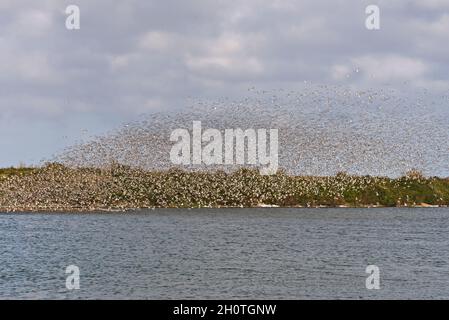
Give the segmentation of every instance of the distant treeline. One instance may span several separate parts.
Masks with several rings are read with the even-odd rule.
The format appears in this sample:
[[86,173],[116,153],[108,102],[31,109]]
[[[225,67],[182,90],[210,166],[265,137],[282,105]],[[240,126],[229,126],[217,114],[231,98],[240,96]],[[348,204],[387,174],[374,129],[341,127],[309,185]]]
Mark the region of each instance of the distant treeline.
[[340,172],[334,176],[291,176],[281,170],[276,175],[266,176],[260,175],[257,169],[244,168],[231,173],[220,171],[209,172],[185,171],[175,168],[165,171],[148,171],[116,164],[106,168],[71,168],[58,164],[51,164],[38,168],[18,168],[0,169],[0,211],[67,211],[120,210],[159,207],[246,207],[269,206],[292,207],[341,206],[355,207],[378,206],[447,206],[449,202],[449,178],[425,177],[418,171],[411,171],[399,178],[367,176],[355,176]]

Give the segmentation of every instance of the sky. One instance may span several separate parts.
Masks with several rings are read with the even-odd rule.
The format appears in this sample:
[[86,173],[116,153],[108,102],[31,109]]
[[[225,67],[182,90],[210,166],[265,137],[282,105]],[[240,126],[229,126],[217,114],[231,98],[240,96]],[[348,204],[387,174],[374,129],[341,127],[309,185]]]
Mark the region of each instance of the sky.
[[[188,99],[209,99],[243,96],[249,87],[268,88],[294,88],[305,81],[316,83],[371,87],[379,86],[425,88],[436,95],[447,94],[449,89],[449,0],[406,1],[314,0],[291,1],[285,0],[200,1],[190,0],[139,0],[117,1],[95,0],[0,0],[0,167],[23,164],[35,164],[78,140],[107,131],[147,113],[188,108]],[[365,8],[372,3],[380,8],[380,30],[367,30]],[[67,30],[65,9],[69,5],[77,5],[80,10],[80,30]]]

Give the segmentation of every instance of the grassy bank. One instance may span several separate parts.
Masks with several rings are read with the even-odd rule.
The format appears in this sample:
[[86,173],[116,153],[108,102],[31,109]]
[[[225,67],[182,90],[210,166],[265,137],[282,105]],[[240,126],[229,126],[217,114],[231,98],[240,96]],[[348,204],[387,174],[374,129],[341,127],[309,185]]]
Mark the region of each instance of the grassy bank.
[[10,176],[14,176],[28,174],[33,172],[37,170],[38,169],[32,168],[26,168],[28,167],[20,168],[16,168],[12,167],[10,168],[0,168],[0,179],[6,178]]
[[272,176],[260,176],[257,170],[242,169],[232,173],[218,172],[188,172],[176,169],[165,171],[147,171],[116,165],[106,169],[70,168],[57,164],[53,164],[38,168],[0,169],[0,211],[25,211],[116,210],[156,207],[254,207],[266,205],[279,206],[345,206],[352,207],[375,206],[422,206],[435,205],[444,206],[449,204],[449,178],[425,177],[418,172],[411,172],[402,177],[394,179],[386,177],[355,176],[342,173],[328,177],[291,176],[281,172]]

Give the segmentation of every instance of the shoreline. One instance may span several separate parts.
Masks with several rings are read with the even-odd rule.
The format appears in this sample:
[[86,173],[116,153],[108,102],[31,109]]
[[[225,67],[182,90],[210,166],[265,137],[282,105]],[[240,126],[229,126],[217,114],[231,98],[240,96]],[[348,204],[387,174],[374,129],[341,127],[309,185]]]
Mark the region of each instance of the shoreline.
[[137,208],[116,208],[118,209],[111,208],[107,209],[103,208],[92,208],[86,209],[86,208],[44,209],[13,209],[4,208],[0,207],[0,214],[9,214],[13,213],[28,214],[40,213],[41,214],[47,213],[51,214],[56,213],[60,214],[81,213],[98,213],[102,214],[117,213],[133,213],[141,211],[152,211],[162,209],[196,210],[207,209],[296,209],[330,209],[328,208],[337,209],[372,209],[393,208],[408,209],[425,208],[429,209],[440,208],[448,208],[448,205],[435,205],[423,204],[408,206],[407,205],[395,206],[368,205],[354,206],[339,205],[335,206],[320,205],[314,206],[282,206],[261,204],[257,206],[250,206],[246,207],[242,206],[228,206],[206,207],[159,207]]

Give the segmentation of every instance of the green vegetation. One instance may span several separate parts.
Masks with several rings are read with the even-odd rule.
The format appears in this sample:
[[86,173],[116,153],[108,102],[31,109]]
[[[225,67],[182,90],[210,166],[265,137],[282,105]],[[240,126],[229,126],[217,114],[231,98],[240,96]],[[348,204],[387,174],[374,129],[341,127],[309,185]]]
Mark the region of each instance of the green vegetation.
[[12,167],[10,168],[0,168],[0,179],[5,178],[11,176],[18,175],[22,175],[31,173],[37,170],[34,168],[26,168],[28,167],[20,168],[16,168]]
[[427,206],[432,205],[445,206],[449,204],[449,178],[425,177],[415,170],[402,177],[394,179],[386,177],[356,176],[340,173],[330,177],[291,176],[282,171],[272,176],[261,176],[256,169],[241,169],[232,173],[226,173],[222,171],[208,172],[189,172],[178,169],[171,169],[167,171],[148,171],[117,165],[102,169],[86,168],[71,168],[58,164],[50,164],[40,168],[0,169],[0,211],[27,211],[118,210],[157,207],[255,207],[264,205],[309,207],[318,206],[347,206],[352,207],[375,206]]

